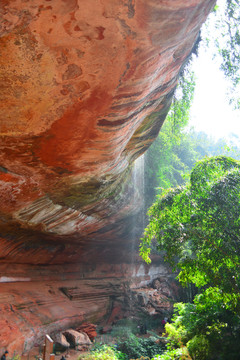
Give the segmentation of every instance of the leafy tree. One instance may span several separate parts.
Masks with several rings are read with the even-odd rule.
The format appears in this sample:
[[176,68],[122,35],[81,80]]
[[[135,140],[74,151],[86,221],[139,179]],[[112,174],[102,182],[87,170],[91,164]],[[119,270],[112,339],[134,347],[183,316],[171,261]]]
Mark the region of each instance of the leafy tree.
[[240,20],[240,4],[239,0],[219,0],[216,5],[213,12],[201,29],[202,41],[201,46],[210,48],[213,56],[219,63],[219,67],[223,72],[225,76],[229,81],[228,88],[228,95],[229,103],[234,105],[235,109],[240,107],[240,102],[238,94],[238,90],[240,82],[240,30],[239,26]]
[[157,338],[153,336],[149,337],[150,338],[137,337],[137,336],[133,334],[129,334],[126,338],[126,336],[121,339],[122,340],[119,339],[117,343],[118,347],[119,350],[123,353],[127,354],[129,359],[141,359],[139,358],[149,359],[155,355],[156,354],[161,354],[163,351],[159,344],[157,342]]
[[217,5],[216,14],[217,15],[216,28],[220,31],[221,37],[218,37],[215,41],[218,51],[222,58],[221,68],[224,72],[227,77],[231,79],[233,86],[236,86],[240,81],[240,74],[239,70],[240,66],[240,30],[239,26],[240,20],[240,5],[239,0],[226,0],[223,13]]
[[210,158],[205,158],[197,163],[191,172],[190,180],[187,185],[168,190],[158,196],[157,200],[149,210],[150,220],[149,224],[145,231],[140,248],[140,253],[145,261],[150,262],[151,240],[156,239],[158,250],[164,251],[165,259],[178,268],[179,272],[178,278],[181,284],[185,286],[192,282],[199,290],[192,304],[177,304],[173,323],[166,326],[172,348],[186,345],[193,359],[197,359],[204,355],[206,359],[223,359],[230,358],[235,360],[239,359],[240,343],[240,249],[240,162],[224,155]]
[[157,138],[145,155],[145,203],[146,209],[151,205],[154,200],[156,195],[164,189],[180,185],[184,185],[189,174],[196,162],[206,156],[225,155],[240,159],[240,150],[238,146],[239,138],[233,134],[230,142],[222,138],[216,140],[203,132],[197,132],[192,129],[188,129],[189,113],[194,94],[195,82],[193,73],[187,69],[184,74],[185,80],[181,78],[169,113]]
[[197,154],[190,144],[192,141],[188,135],[183,132],[188,123],[190,107],[193,99],[195,84],[194,76],[187,68],[180,79],[178,87],[175,93],[171,108],[163,127],[156,140],[145,155],[145,185],[146,187],[145,192],[147,200],[147,207],[149,207],[153,200],[157,192],[157,188],[167,188],[170,186],[175,186],[183,183],[184,181],[183,174],[191,168],[196,160]]
[[171,324],[166,323],[166,331],[168,335],[168,347],[172,349],[176,348],[187,347],[192,359],[209,360],[215,359],[222,360],[228,359],[235,360],[239,360],[240,344],[240,319],[238,314],[225,308],[221,300],[217,301],[208,296],[208,299],[200,294],[195,297],[194,303],[179,303],[175,304],[175,309]]
[[240,160],[240,150],[237,144],[239,144],[240,142],[239,136],[235,134],[231,134],[228,141],[223,138],[215,139],[204,132],[198,132],[191,130],[189,134],[192,143],[196,144],[195,151],[199,153],[199,157],[201,158],[205,156],[212,156],[223,155],[227,156],[232,157],[237,160]]
[[[175,334],[172,339],[173,345],[177,347],[176,339],[189,347],[189,352],[194,351],[200,343],[209,345],[209,359],[225,359],[227,354],[231,353],[231,359],[238,359],[240,338],[240,247],[240,162],[231,158],[223,156],[205,158],[198,162],[191,172],[189,184],[169,190],[158,196],[157,200],[149,210],[150,220],[141,243],[140,253],[145,261],[150,261],[151,242],[155,237],[158,250],[164,251],[165,259],[178,268],[179,272],[178,278],[181,284],[186,285],[192,282],[199,290],[199,294],[195,298],[193,304],[185,304],[177,309],[172,326],[168,328],[170,334]],[[214,357],[216,353],[221,357]],[[238,351],[233,350],[233,345]]]
[[153,237],[157,240],[158,249],[166,252],[165,258],[173,264],[177,261],[178,266],[181,270],[178,277],[182,283],[192,282],[199,287],[212,283],[228,293],[238,293],[238,287],[240,283],[240,274],[236,273],[240,264],[240,250],[238,246],[240,239],[240,233],[239,229],[240,221],[239,215],[240,211],[240,162],[224,156],[218,157],[206,158],[198,162],[191,172],[190,181],[188,185],[169,190],[159,197],[149,210],[150,221],[141,244],[141,253],[145,260],[149,261],[150,244]]
[[127,360],[128,356],[125,354],[116,349],[115,347],[111,345],[101,344],[95,344],[95,345],[91,350],[91,351],[86,354],[81,355],[81,359],[86,360]]

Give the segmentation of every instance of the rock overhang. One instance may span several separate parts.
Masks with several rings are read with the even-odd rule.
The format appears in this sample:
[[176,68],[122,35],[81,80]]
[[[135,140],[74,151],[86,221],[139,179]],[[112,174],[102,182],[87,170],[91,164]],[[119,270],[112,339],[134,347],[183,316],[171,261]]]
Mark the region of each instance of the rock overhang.
[[[102,281],[103,292],[109,287],[113,293],[116,285],[125,286],[131,279],[133,288],[140,284],[148,284],[154,277],[167,276],[166,268],[159,266],[159,259],[155,259],[153,266],[139,265],[130,240],[140,234],[129,230],[141,206],[141,196],[135,195],[131,172],[134,161],[147,150],[156,137],[167,114],[180,72],[194,45],[201,26],[214,4],[215,0],[100,0],[25,0],[2,0],[0,6],[1,23],[0,28],[0,85],[1,89],[0,126],[1,141],[0,162],[0,284],[0,323],[5,332],[0,334],[0,348],[8,346],[10,350],[30,348],[44,333],[73,326],[91,317],[91,311],[97,320],[106,313],[109,305],[108,291],[103,301],[96,296],[97,288]],[[62,287],[77,288],[89,297],[92,311],[83,300],[72,302],[59,292]]]
[[2,228],[9,220],[28,231],[58,236],[82,234],[79,238],[89,235],[125,217],[127,212],[134,212],[138,206],[130,206],[132,189],[130,182],[129,169],[133,161],[147,149],[157,135],[167,113],[180,71],[190,52],[198,35],[200,27],[214,4],[213,0],[169,1],[108,1],[92,0],[88,3],[78,0],[24,1],[12,0],[1,3],[2,25],[0,30],[1,56],[1,80],[2,99],[0,115],[1,131],[1,147],[0,164]]

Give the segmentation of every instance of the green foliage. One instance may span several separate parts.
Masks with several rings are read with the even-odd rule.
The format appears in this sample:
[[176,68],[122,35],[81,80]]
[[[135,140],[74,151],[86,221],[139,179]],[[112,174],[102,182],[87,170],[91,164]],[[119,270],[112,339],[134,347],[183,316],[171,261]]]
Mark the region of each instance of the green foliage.
[[129,327],[127,326],[115,325],[112,330],[111,332],[111,336],[115,338],[123,338],[131,336],[133,334],[137,334],[137,325],[136,327],[134,326]]
[[[184,133],[184,130],[188,122],[190,108],[193,98],[195,83],[194,76],[187,68],[184,73],[184,77],[180,77],[178,86],[174,96],[170,111],[158,137],[146,154],[145,159],[145,166],[146,170],[145,179],[147,189],[144,189],[147,193],[148,206],[152,202],[153,198],[156,194],[156,188],[166,188],[184,183],[184,179],[183,174],[192,167],[196,159],[197,154],[189,142],[192,142],[189,136]],[[155,189],[152,197],[151,195],[152,189]]]
[[158,344],[157,343],[157,338],[153,337],[146,338],[142,338],[138,337],[133,334],[131,334],[126,337],[117,341],[118,345],[118,349],[122,352],[128,355],[129,358],[140,358],[141,356],[146,357],[151,357],[162,352],[162,350]]
[[107,345],[103,344],[105,345],[97,345],[92,349],[90,353],[85,355],[80,355],[82,356],[78,359],[89,360],[127,360],[127,356],[120,351],[116,350],[113,346]]
[[[225,8],[223,14],[219,16],[216,24],[217,29],[220,29],[221,35],[221,43],[218,37],[216,40],[217,47],[222,58],[222,62],[221,67],[227,77],[231,79],[234,86],[235,86],[239,83],[240,79],[239,66],[240,68],[240,32],[239,28],[240,16],[240,7],[239,0],[227,0],[225,4]],[[218,16],[219,10],[216,13]]]
[[175,304],[175,309],[171,324],[166,325],[168,335],[169,349],[179,348],[187,346],[192,359],[219,359],[223,360],[228,359],[235,360],[239,359],[240,343],[239,345],[240,335],[240,319],[238,314],[228,310],[220,299],[217,301],[213,298],[200,294],[195,297],[194,303],[179,303]]
[[[192,171],[189,185],[168,190],[159,197],[149,210],[150,222],[145,232],[140,249],[140,253],[145,260],[149,261],[149,256],[151,240],[155,238],[158,244],[158,249],[166,252],[165,259],[169,261],[174,265],[176,261],[180,271],[178,278],[182,284],[186,285],[190,282],[199,287],[211,284],[218,287],[232,298],[232,307],[237,300],[233,298],[233,294],[238,294],[238,287],[240,283],[240,275],[238,270],[240,265],[240,252],[238,244],[240,238],[239,227],[240,221],[239,217],[240,207],[240,163],[230,158],[224,157],[214,157],[199,161]],[[230,306],[228,301],[225,306]]]
[[[240,250],[239,246],[240,234],[240,162],[231,158],[223,156],[205,158],[197,163],[190,175],[189,183],[185,186],[167,190],[161,195],[149,210],[150,222],[145,231],[140,250],[143,258],[149,261],[150,245],[153,238],[157,241],[158,249],[164,251],[166,260],[177,266],[179,270],[178,280],[186,287],[190,282],[199,289],[193,304],[177,304],[172,323],[166,325],[170,349],[187,346],[193,359],[221,359],[231,358],[235,360],[239,359],[240,343],[240,271]],[[205,350],[201,350],[201,345],[208,351],[204,354]]]
[[15,354],[15,350],[14,353],[12,357],[9,359],[14,360],[21,360],[21,356],[19,354]]
[[229,81],[229,102],[235,105],[238,109],[240,105],[237,87],[240,83],[240,31],[239,27],[240,19],[240,5],[239,0],[226,0],[224,1],[218,1],[218,5],[214,9],[213,13],[209,17],[201,32],[203,41],[202,44],[210,48],[214,58],[217,58],[220,63],[219,67],[223,72],[225,76]]
[[208,360],[209,358],[209,342],[206,337],[207,336],[201,335],[197,336],[194,336],[187,344],[187,348],[192,360]]
[[138,326],[139,324],[139,320],[134,319],[130,318],[124,318],[126,319],[122,319],[118,320],[117,324],[114,325],[111,332],[111,336],[115,338],[123,338],[127,337],[132,334],[137,334],[139,330]]
[[182,347],[182,348],[175,349],[166,351],[164,354],[160,355],[158,355],[154,356],[152,360],[191,360],[191,359],[188,354],[187,348],[186,347]]
[[[237,135],[232,134],[231,138],[228,142],[223,138],[216,140],[203,132],[196,132],[191,129],[186,131],[187,124],[188,110],[183,110],[185,119],[182,123],[182,114],[177,109],[175,113],[173,109],[177,107],[177,100],[175,99],[173,103],[172,108],[157,138],[145,155],[145,204],[147,209],[152,204],[157,194],[165,189],[185,184],[195,163],[206,156],[215,156],[220,155],[231,156],[236,159],[240,159],[240,150],[238,146],[240,140]],[[184,106],[190,106],[192,100],[193,92],[188,100],[178,99],[178,106],[186,105]],[[193,84],[189,87],[193,91]],[[180,114],[178,120],[176,114]],[[182,83],[182,87],[186,86]]]
[[207,134],[203,132],[196,132],[191,129],[188,133],[190,139],[189,141],[191,145],[199,155],[199,160],[205,156],[219,156],[217,155],[232,157],[237,160],[240,160],[240,153],[239,144],[240,140],[239,136],[235,134],[231,134],[228,141],[223,138],[215,139]]

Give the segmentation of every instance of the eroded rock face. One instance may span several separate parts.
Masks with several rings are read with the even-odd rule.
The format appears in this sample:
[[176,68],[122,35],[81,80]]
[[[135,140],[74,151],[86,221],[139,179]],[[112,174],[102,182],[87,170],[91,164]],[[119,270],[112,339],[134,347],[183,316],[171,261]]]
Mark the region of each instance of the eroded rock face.
[[[131,290],[149,283],[160,274],[162,276],[168,276],[169,270],[156,259],[151,266],[144,264],[134,266],[129,264],[74,264],[39,266],[21,266],[14,264],[8,266],[7,270],[0,266],[1,273],[7,272],[12,274],[12,277],[2,279],[0,286],[0,325],[1,329],[0,336],[0,348],[2,352],[7,347],[11,356],[16,351],[20,353],[27,352],[35,345],[42,345],[45,334],[50,334],[55,340],[55,335],[70,328],[78,329],[80,324],[89,321],[97,324],[104,319],[105,323],[110,323],[120,316],[125,318],[127,309],[123,302]],[[120,304],[117,312],[118,303]]]
[[[64,287],[71,267],[81,263],[83,267],[92,264],[114,264],[112,269],[114,278],[118,277],[116,266],[122,262],[129,263],[131,259],[129,243],[132,217],[140,207],[140,198],[133,200],[134,185],[131,179],[131,166],[134,160],[146,150],[155,138],[168,111],[179,73],[195,42],[201,25],[214,5],[215,0],[118,0],[32,0],[2,0],[0,6],[0,82],[1,93],[0,120],[1,145],[0,152],[0,231],[1,309],[0,324],[4,332],[1,336],[0,348],[24,349],[32,344],[45,330],[60,327],[60,323],[65,321],[66,328],[72,326],[74,316],[68,306],[66,317],[59,315],[63,309],[57,307],[55,297],[51,300],[54,308],[53,313],[45,313],[44,306],[37,309],[39,316],[34,312],[35,300],[43,296],[48,300],[52,285],[55,292]],[[73,281],[80,281],[84,270],[77,273],[72,269]],[[100,314],[106,313],[107,305],[102,306],[100,301],[95,310]],[[78,324],[86,318],[84,311],[78,317]],[[61,293],[60,304],[64,303],[66,296]],[[19,330],[23,322],[25,327]]]

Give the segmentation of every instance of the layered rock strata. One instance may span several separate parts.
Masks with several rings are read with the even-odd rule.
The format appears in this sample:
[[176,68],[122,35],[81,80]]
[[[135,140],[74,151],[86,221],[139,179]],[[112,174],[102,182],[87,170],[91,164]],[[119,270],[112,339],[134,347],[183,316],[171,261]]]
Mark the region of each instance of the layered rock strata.
[[[9,270],[12,276],[7,278],[1,278],[0,307],[0,342],[2,350],[7,347],[10,353],[26,353],[35,345],[43,345],[45,334],[55,335],[69,328],[79,328],[79,325],[87,321],[95,323],[112,323],[120,314],[124,317],[129,306],[125,304],[125,300],[133,289],[140,287],[152,282],[159,274],[163,277],[169,277],[169,270],[158,261],[149,266],[143,264],[135,266],[126,263],[115,265],[111,264],[93,265],[94,264],[59,266],[54,265],[43,267],[38,265],[34,268],[27,266],[14,266],[14,270]],[[5,270],[1,268],[1,274]]]
[[[75,264],[113,264],[112,276],[118,285],[119,279],[116,264],[132,262],[130,239],[138,237],[129,230],[136,214],[140,207],[141,197],[137,195],[131,176],[132,163],[150,146],[160,129],[169,108],[179,74],[198,36],[200,27],[214,4],[215,0],[117,0],[2,0],[0,6],[0,86],[1,90],[0,125],[1,142],[0,147],[0,224],[1,308],[0,323],[3,330],[1,334],[0,349],[24,349],[29,346],[48,329],[56,329],[63,321],[67,328],[75,322],[81,323],[88,311],[82,304],[83,298],[74,299],[76,307],[69,306],[70,299],[58,289],[67,287],[65,282]],[[93,315],[106,313],[106,304],[110,297],[108,290],[95,308],[89,312]],[[77,273],[72,270],[73,278],[69,280],[69,287],[75,287],[74,282],[82,284],[83,269]],[[51,296],[51,285],[56,295]],[[54,272],[58,268],[62,275]],[[58,285],[52,285],[51,281],[56,281]]]

